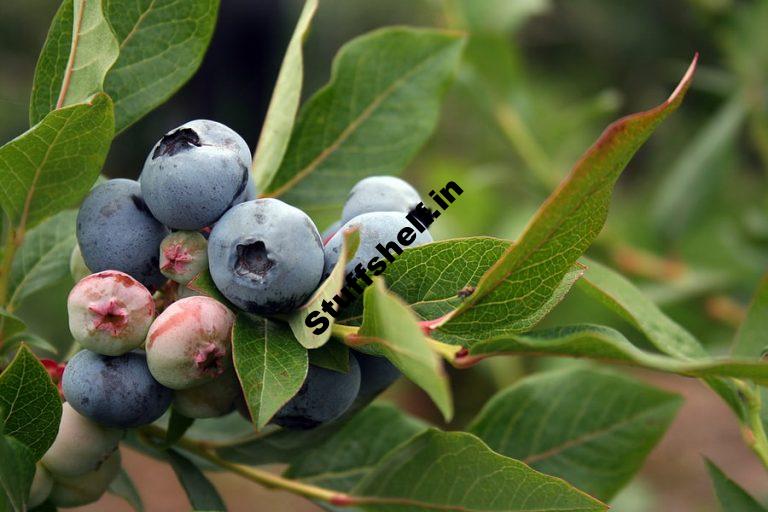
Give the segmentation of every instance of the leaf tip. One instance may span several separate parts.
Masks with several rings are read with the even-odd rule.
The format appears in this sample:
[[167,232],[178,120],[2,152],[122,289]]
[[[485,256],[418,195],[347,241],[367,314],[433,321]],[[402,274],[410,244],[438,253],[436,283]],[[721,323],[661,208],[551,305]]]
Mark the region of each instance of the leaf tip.
[[696,51],[691,62],[683,77],[675,89],[669,97],[666,103],[672,103],[677,99],[682,97],[687,90],[691,83],[696,69],[699,57],[699,52]]

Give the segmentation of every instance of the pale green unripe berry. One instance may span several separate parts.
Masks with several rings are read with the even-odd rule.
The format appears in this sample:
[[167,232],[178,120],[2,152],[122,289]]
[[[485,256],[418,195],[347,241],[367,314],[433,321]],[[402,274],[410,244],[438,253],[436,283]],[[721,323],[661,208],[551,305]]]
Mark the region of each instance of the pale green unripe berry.
[[122,430],[103,427],[76,412],[68,403],[64,403],[61,420],[58,433],[54,442],[41,459],[42,464],[50,471],[54,478],[79,476],[95,470],[109,457],[114,453],[123,434]]
[[32,483],[27,504],[29,509],[36,507],[44,502],[50,495],[54,482],[52,477],[48,470],[39,461],[35,468],[35,474]]
[[71,477],[54,477],[54,483],[50,495],[50,502],[59,507],[76,507],[95,502],[105,493],[108,487],[120,471],[121,463],[120,451],[116,452],[103,462],[98,469],[79,476]]
[[76,243],[73,248],[70,256],[69,265],[70,273],[74,282],[77,282],[92,273],[87,267],[82,255],[79,245]]

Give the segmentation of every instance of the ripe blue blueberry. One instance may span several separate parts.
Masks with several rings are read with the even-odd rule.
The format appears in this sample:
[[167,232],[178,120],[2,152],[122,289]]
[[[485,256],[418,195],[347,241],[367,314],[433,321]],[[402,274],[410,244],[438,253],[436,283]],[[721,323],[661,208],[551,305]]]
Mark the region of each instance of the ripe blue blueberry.
[[81,252],[87,268],[94,272],[113,270],[124,272],[148,287],[156,287],[166,281],[159,268],[159,250],[160,244],[169,231],[152,216],[143,200],[138,182],[125,179],[113,179],[94,188],[81,206],[77,218],[77,238]]
[[[347,222],[324,246],[324,267],[323,276],[329,275],[338,260],[342,246],[344,231],[354,227],[358,228],[360,240],[359,246],[355,255],[345,268],[347,273],[354,271],[356,266],[361,265],[369,270],[375,275],[380,275],[385,267],[383,255],[377,247],[378,243],[384,247],[392,242],[402,249],[423,245],[433,240],[428,231],[420,232],[410,224],[402,212],[372,212],[360,215]],[[397,256],[397,251],[393,249],[387,251],[393,258]],[[404,229],[409,236],[399,236]],[[410,241],[406,246],[405,241]],[[381,271],[376,270],[381,267]]]
[[304,430],[311,429],[330,422],[342,416],[347,409],[351,406],[358,394],[360,386],[360,368],[356,359],[350,353],[349,364],[349,370],[345,373],[323,368],[310,364],[307,376],[302,386],[296,395],[278,411],[272,421],[276,424],[288,429]]
[[79,476],[98,469],[103,462],[117,450],[118,444],[124,433],[122,430],[103,427],[77,412],[70,403],[64,402],[58,431],[54,442],[42,457],[41,462],[52,475],[59,477],[66,477]]
[[79,413],[104,426],[120,428],[130,428],[148,424],[159,418],[168,408],[172,400],[172,391],[158,383],[149,371],[144,353],[137,351],[114,357],[106,356],[87,350],[83,350],[75,355],[68,363],[64,372],[62,385],[65,398]]
[[244,200],[249,193],[251,155],[247,143],[234,131],[219,123],[207,120],[194,120],[168,132],[154,147],[145,162],[140,181],[142,193],[151,213],[164,224],[174,229],[195,230],[212,225],[232,206]]
[[320,236],[311,219],[300,210],[275,199],[259,199],[242,203],[229,210],[215,225],[208,240],[209,267],[214,283],[225,297],[240,308],[254,313],[269,314],[291,311],[304,303],[319,284],[323,267],[323,251]]
[[384,357],[370,355],[359,352],[354,352],[354,355],[360,367],[361,379],[360,387],[355,404],[357,406],[363,406],[368,404],[397,380],[402,374],[389,360]]
[[402,179],[391,176],[372,176],[359,181],[351,190],[342,212],[342,223],[345,223],[357,216],[365,213],[394,211],[403,213],[407,213],[421,202],[418,192],[409,184]]

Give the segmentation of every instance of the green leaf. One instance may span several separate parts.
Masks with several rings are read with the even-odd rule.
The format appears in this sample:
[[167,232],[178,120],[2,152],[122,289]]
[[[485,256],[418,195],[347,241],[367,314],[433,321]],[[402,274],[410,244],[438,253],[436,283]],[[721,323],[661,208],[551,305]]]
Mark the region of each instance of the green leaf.
[[233,360],[253,422],[258,429],[263,428],[280,408],[298,392],[307,376],[308,362],[307,350],[298,343],[286,325],[240,312],[237,316],[233,332]]
[[258,144],[254,154],[253,171],[257,190],[266,190],[284,158],[294,124],[301,97],[303,78],[303,57],[302,48],[318,5],[317,0],[307,0],[297,23],[286,51],[262,128]]
[[144,512],[144,507],[140,495],[128,473],[122,467],[120,471],[108,488],[110,493],[123,499],[137,512]]
[[440,356],[432,350],[414,314],[403,301],[387,290],[381,278],[373,277],[373,283],[364,291],[364,311],[363,322],[353,342],[366,345],[364,350],[387,357],[403,374],[427,393],[440,410],[447,422],[453,416],[453,406],[449,382]]
[[663,313],[659,308],[628,280],[619,274],[593,260],[586,259],[581,260],[588,269],[579,284],[580,288],[597,299],[641,331],[658,350],[666,354],[683,359],[706,357],[707,353],[697,339],[686,330]]
[[318,486],[343,491],[349,491],[378,464],[387,453],[427,428],[423,422],[407,415],[394,406],[386,404],[373,404],[357,414],[339,430],[331,435],[321,444],[306,450],[287,470],[285,476]]
[[472,32],[489,33],[506,33],[511,32],[518,28],[531,17],[547,11],[551,6],[550,0],[519,0],[510,2],[506,0],[459,0],[452,3],[463,20],[462,25]]
[[[12,509],[18,512],[23,512],[27,510],[26,506],[30,488],[35,471],[35,457],[31,449],[15,438],[2,434],[3,428],[2,422],[0,421],[0,466],[0,488],[3,492],[0,496],[0,509],[7,499]],[[0,410],[0,416],[2,416],[2,410]]]
[[[90,92],[106,91],[115,102],[115,131],[120,132],[166,100],[188,80],[199,67],[213,33],[219,4],[218,0],[112,0],[94,1],[76,0],[75,5],[86,4],[90,10],[100,9],[103,2],[103,13],[112,29],[99,24],[97,34],[106,39],[105,27],[113,36],[100,45],[78,41],[75,56],[84,55],[92,57],[99,73],[89,73],[91,85],[99,85]],[[68,65],[71,50],[74,21],[72,0],[65,0],[53,20],[36,69],[30,108],[31,124],[35,124],[56,107]],[[79,70],[72,73],[73,79],[80,74]],[[95,75],[101,75],[97,84]]]
[[[648,298],[627,279],[595,261],[583,258],[582,262],[588,267],[585,275],[579,284],[582,290],[594,297],[642,332],[655,348],[665,354],[682,359],[701,359],[709,356],[698,340],[685,329],[666,315]],[[722,398],[737,415],[743,416],[743,406],[733,383],[713,378],[705,378],[706,383]]]
[[184,436],[187,430],[191,427],[195,420],[187,417],[179,413],[175,408],[171,408],[170,416],[166,433],[166,437],[164,441],[164,445],[169,447],[173,445]]
[[734,340],[731,352],[733,355],[750,357],[759,357],[768,347],[768,339],[765,337],[768,332],[768,274],[763,276],[753,297],[745,319],[739,328]]
[[23,321],[3,308],[0,308],[0,333],[2,342],[0,342],[0,352],[7,350],[7,344],[10,338],[23,331],[26,327]]
[[191,290],[215,299],[219,302],[234,310],[236,309],[231,304],[221,293],[216,286],[208,269],[206,268],[205,270],[193,278],[186,286]]
[[33,348],[35,348],[49,352],[53,354],[58,354],[59,349],[48,341],[36,334],[27,331],[15,334],[5,340],[4,344],[0,350],[0,354],[15,352],[19,345],[25,344]]
[[104,14],[101,0],[65,0],[57,13],[42,52],[35,72],[30,105],[30,119],[32,125],[37,124],[50,112],[58,108],[85,102],[93,95],[104,90],[103,86],[106,73],[116,61],[120,52],[117,40]]
[[72,48],[72,36],[74,23],[73,0],[63,0],[54,17],[36,66],[30,101],[30,110],[29,114],[30,126],[37,124],[50,112],[55,109],[61,90],[61,86]]
[[[357,180],[372,174],[396,174],[409,162],[433,131],[437,121],[442,96],[458,63],[464,40],[459,34],[425,29],[387,28],[364,35],[348,43],[342,48],[334,61],[331,82],[312,97],[301,111],[282,163],[270,185],[264,192],[269,196],[277,196],[313,215],[340,210],[348,191]],[[330,181],[334,183],[333,187],[324,186]]]
[[227,460],[250,465],[258,465],[278,463],[292,463],[303,458],[305,452],[320,445],[332,436],[345,425],[340,420],[309,430],[292,430],[280,429],[269,432],[254,434],[249,438],[233,442],[216,448],[216,454]]
[[[433,242],[423,246],[407,249],[392,263],[388,265],[384,275],[387,286],[407,303],[421,319],[437,318],[455,309],[461,302],[460,291],[471,289],[479,280],[483,274],[504,252],[510,245],[509,241],[488,237],[474,237]],[[352,306],[342,310],[341,321],[348,323],[358,323],[361,319],[362,309]],[[423,282],[428,282],[430,286],[424,286]]]
[[20,136],[0,148],[0,205],[22,233],[32,228],[48,217],[64,209],[76,206],[87,193],[98,176],[112,140],[114,122],[111,98],[103,94],[98,94],[89,103],[72,106],[51,112],[38,124]]
[[723,512],[766,512],[768,509],[762,505],[735,482],[729,478],[709,459],[705,459],[706,465],[713,483],[717,497]]
[[53,442],[58,431],[62,409],[59,393],[45,368],[26,346],[22,344],[11,363],[0,375],[0,410],[4,411],[4,416],[0,417],[5,425],[5,434],[14,437],[29,447],[37,461],[43,455]]
[[495,452],[523,461],[543,473],[562,478],[578,488],[603,501],[611,500],[642,466],[645,459],[664,434],[682,402],[679,396],[662,391],[610,372],[587,369],[571,369],[563,371],[549,372],[526,378],[496,395],[487,403],[467,430],[484,440]]
[[[622,118],[609,126],[596,142],[581,158],[569,175],[541,206],[515,244],[508,248],[496,264],[483,275],[474,292],[458,308],[436,323],[440,331],[470,338],[479,324],[506,326],[508,311],[519,309],[537,309],[541,303],[548,302],[564,277],[601,231],[606,219],[614,185],[631,158],[664,119],[680,105],[692,79],[697,59],[695,59],[671,96],[662,104],[650,110]],[[504,283],[513,284],[512,290],[499,290]],[[501,310],[496,304],[503,299],[505,307]]]
[[[487,237],[474,237],[435,242],[424,246],[408,249],[393,263],[387,267],[384,276],[391,291],[401,297],[416,313],[421,319],[429,320],[441,317],[457,308],[463,300],[462,295],[471,291],[483,275],[504,253],[512,244],[508,241]],[[499,312],[507,316],[503,326],[478,322],[470,336],[450,334],[437,330],[432,335],[441,341],[468,346],[476,340],[483,340],[509,332],[520,332],[532,328],[559,303],[582,273],[581,265],[575,265],[565,276],[552,295],[535,309],[517,308],[511,302],[506,309],[500,301]],[[351,307],[343,322],[352,324],[359,319],[360,312]],[[501,289],[508,295],[514,284],[506,283],[501,285]]]
[[700,378],[713,377],[733,377],[750,379],[762,385],[768,384],[768,362],[752,360],[720,358],[679,359],[667,356],[646,352],[636,347],[619,332],[609,327],[585,324],[557,327],[497,338],[474,345],[469,349],[470,357],[486,357],[503,354],[525,354],[588,358],[613,363],[628,364],[658,371]]
[[26,235],[24,243],[15,255],[10,275],[8,308],[16,308],[27,297],[70,276],[69,267],[69,261],[71,252],[76,242],[75,233],[77,210],[65,210],[45,220]]
[[215,488],[199,468],[188,459],[172,449],[166,451],[169,461],[187,495],[193,510],[200,511],[225,511],[226,508],[219,494]]
[[349,348],[345,345],[335,340],[331,340],[322,347],[317,349],[308,350],[309,363],[313,365],[343,373],[349,372]]
[[543,511],[573,512],[604,511],[608,507],[560,479],[539,473],[521,462],[492,452],[482,441],[470,434],[458,432],[448,433],[430,429],[391,453],[352,490],[353,495],[365,497],[362,508],[369,511],[431,510],[480,510],[488,512],[502,511],[506,512]]
[[114,30],[120,45],[120,56],[107,75],[103,88],[115,101],[116,132],[119,133],[168,99],[195,74],[202,61],[214,31],[220,0],[104,0],[106,15]]
[[333,301],[334,297],[340,293],[345,284],[346,273],[345,268],[349,260],[353,257],[359,245],[360,239],[358,230],[345,231],[339,258],[330,275],[317,289],[307,303],[289,315],[288,320],[289,325],[294,335],[301,345],[309,349],[321,348],[330,339],[335,319],[331,317],[325,316],[329,325],[320,333],[316,334],[317,327],[310,328],[305,324],[306,318],[314,312],[322,313],[322,304],[326,301]]
[[682,236],[686,231],[711,205],[712,193],[719,187],[724,186],[724,175],[729,169],[723,158],[736,141],[746,118],[748,106],[741,93],[737,93],[714,114],[680,153],[678,158],[664,174],[664,179],[660,182],[656,196],[650,206],[650,214],[656,230],[670,239]]

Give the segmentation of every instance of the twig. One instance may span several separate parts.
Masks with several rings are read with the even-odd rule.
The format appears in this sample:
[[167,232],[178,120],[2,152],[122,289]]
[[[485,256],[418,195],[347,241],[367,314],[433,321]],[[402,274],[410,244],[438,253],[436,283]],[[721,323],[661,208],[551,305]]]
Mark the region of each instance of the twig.
[[[264,470],[228,461],[215,454],[206,443],[192,440],[182,437],[175,445],[219,467],[230,471],[249,480],[271,489],[280,489],[313,500],[319,500],[337,506],[350,506],[358,503],[355,497],[333,490],[303,483],[299,481],[286,478]],[[162,449],[160,440],[164,440],[167,432],[163,429],[155,426],[147,426],[139,430],[144,440],[157,449]]]

